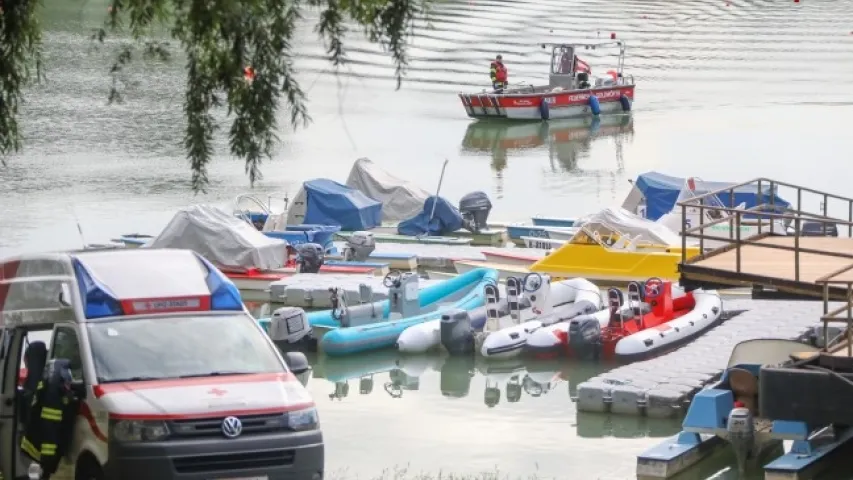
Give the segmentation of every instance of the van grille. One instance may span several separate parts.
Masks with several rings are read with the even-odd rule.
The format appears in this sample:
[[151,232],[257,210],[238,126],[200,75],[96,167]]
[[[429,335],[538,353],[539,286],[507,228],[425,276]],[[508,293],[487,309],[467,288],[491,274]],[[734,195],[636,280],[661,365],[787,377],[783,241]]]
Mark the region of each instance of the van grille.
[[[223,417],[216,418],[183,420],[176,420],[169,422],[169,429],[173,436],[182,438],[191,437],[204,437],[223,436],[222,427]],[[239,416],[242,426],[241,436],[284,430],[287,426],[287,417],[285,413],[272,414]]]
[[175,470],[181,474],[187,474],[236,470],[245,470],[289,466],[294,464],[295,450],[268,450],[227,454],[184,457],[176,457],[172,459]]

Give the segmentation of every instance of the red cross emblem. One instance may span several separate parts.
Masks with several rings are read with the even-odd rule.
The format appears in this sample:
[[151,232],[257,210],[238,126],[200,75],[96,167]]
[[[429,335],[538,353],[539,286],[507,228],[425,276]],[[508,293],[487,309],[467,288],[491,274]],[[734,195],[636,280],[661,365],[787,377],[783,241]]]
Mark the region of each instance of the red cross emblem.
[[207,392],[208,393],[212,395],[218,396],[218,397],[223,395],[227,393],[227,391],[216,388],[214,388]]

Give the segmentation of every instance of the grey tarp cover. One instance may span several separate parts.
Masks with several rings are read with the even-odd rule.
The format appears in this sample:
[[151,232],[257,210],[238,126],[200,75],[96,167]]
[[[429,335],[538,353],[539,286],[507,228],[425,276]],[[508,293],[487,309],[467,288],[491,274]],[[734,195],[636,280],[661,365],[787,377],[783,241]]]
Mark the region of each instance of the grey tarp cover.
[[263,269],[281,268],[286,262],[286,242],[266,236],[244,221],[216,207],[204,205],[195,205],[179,210],[157,238],[145,245],[146,248],[179,248],[192,250],[200,254],[218,266],[247,267],[255,267]]
[[382,215],[383,222],[396,222],[410,218],[420,213],[426,200],[431,194],[410,182],[397,178],[381,168],[367,158],[360,158],[354,164],[349,174],[346,185],[361,192],[383,204]]

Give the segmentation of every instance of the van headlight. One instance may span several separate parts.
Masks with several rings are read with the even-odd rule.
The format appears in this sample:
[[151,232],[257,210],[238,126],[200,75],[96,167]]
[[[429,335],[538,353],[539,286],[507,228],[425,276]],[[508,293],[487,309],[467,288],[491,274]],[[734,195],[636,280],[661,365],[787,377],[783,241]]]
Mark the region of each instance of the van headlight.
[[169,429],[164,421],[122,420],[116,420],[111,423],[110,428],[110,436],[114,439],[120,442],[131,442],[156,441],[165,439],[169,434]]
[[319,418],[316,409],[314,407],[293,411],[287,413],[287,427],[292,430],[297,431],[313,430],[319,427]]

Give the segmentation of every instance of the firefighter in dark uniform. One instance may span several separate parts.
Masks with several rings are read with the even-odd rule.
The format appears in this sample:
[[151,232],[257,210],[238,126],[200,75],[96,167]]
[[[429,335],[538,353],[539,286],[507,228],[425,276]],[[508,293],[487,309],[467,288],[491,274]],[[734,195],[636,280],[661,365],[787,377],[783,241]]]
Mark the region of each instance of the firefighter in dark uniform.
[[508,85],[507,81],[508,75],[507,70],[502,61],[502,55],[497,55],[495,60],[490,64],[490,76],[494,89],[496,93],[501,93]]
[[42,479],[47,480],[57,470],[60,460],[70,445],[76,413],[80,404],[71,390],[72,381],[68,359],[56,359],[48,362],[43,379],[38,385],[33,400],[29,417],[21,443],[21,449],[25,455],[40,465],[42,472]]

